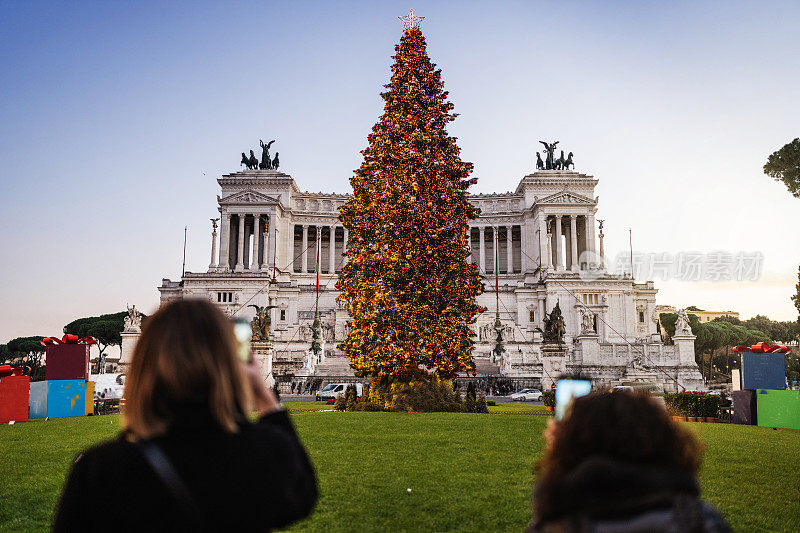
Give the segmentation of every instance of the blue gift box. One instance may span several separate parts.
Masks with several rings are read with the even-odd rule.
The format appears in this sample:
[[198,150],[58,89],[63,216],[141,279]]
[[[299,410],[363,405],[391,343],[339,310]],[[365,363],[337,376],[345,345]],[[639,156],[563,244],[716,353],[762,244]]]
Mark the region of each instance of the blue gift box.
[[47,380],[47,402],[46,410],[48,418],[85,416],[85,392],[86,382],[83,380]]

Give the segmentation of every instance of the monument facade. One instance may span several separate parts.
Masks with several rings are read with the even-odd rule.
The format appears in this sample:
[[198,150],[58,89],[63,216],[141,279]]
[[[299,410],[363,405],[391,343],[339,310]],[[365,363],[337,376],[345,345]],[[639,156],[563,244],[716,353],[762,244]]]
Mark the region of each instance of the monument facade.
[[[630,276],[608,273],[602,263],[602,223],[600,227],[599,255],[595,216],[599,199],[593,193],[598,182],[594,177],[570,170],[573,156],[554,158],[555,143],[548,146],[546,167],[522,178],[514,192],[472,195],[469,200],[482,210],[480,217],[472,222],[466,239],[474,262],[485,279],[485,291],[477,301],[487,309],[475,323],[476,345],[473,354],[479,374],[538,378],[546,387],[563,372],[581,373],[606,386],[638,379],[661,382],[666,390],[701,388],[702,380],[694,360],[691,331],[668,345],[661,341],[654,282],[636,283]],[[274,352],[273,368],[295,375],[353,375],[346,357],[336,348],[348,332],[348,313],[336,303],[335,281],[344,262],[349,232],[338,221],[338,209],[350,195],[302,191],[291,176],[277,170],[277,161],[269,161],[268,144],[263,144],[264,162],[242,155],[247,169],[219,177],[219,234],[216,218],[212,219],[212,262],[204,272],[186,272],[180,281],[164,280],[159,288],[162,303],[186,297],[208,298],[228,314],[252,319],[259,307],[268,311]],[[544,339],[546,318],[559,306],[562,349],[552,351],[552,341]],[[313,354],[317,273],[319,277],[319,314],[322,349]],[[496,321],[498,310],[504,352],[494,352],[498,331]]]

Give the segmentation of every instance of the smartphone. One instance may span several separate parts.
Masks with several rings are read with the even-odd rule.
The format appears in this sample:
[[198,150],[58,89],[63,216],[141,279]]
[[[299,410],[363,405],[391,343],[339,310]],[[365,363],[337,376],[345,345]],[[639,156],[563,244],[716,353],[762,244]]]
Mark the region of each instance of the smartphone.
[[243,318],[234,318],[233,321],[234,332],[237,343],[237,352],[240,359],[245,363],[250,363],[251,359],[251,351],[252,329],[249,321]]
[[555,395],[555,419],[559,421],[563,419],[572,402],[575,398],[587,395],[591,392],[591,384],[590,380],[563,378],[557,381]]

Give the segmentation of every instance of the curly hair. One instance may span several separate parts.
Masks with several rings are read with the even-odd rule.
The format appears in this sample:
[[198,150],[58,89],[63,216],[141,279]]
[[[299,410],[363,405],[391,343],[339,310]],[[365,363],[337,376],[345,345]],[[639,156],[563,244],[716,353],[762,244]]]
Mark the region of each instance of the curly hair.
[[541,517],[549,515],[555,504],[554,488],[557,481],[590,457],[602,457],[629,464],[653,466],[675,467],[695,475],[701,463],[702,446],[692,433],[672,421],[663,406],[650,396],[625,392],[591,394],[575,399],[566,417],[552,428],[551,441],[537,468],[537,488],[533,504],[535,517]]

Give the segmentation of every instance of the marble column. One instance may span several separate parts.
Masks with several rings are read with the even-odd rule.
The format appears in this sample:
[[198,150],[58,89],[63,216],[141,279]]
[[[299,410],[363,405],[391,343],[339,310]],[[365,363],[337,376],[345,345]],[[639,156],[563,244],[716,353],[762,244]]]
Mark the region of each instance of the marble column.
[[479,269],[480,273],[486,273],[485,248],[485,227],[481,226],[479,229],[479,236],[480,240],[479,245]]
[[260,214],[254,214],[253,239],[253,256],[250,262],[249,268],[252,270],[258,270],[260,267],[260,262],[259,253],[261,249],[262,240],[262,236],[260,224]]
[[270,220],[269,215],[264,215],[264,239],[262,242],[264,246],[264,251],[261,255],[261,265],[259,265],[259,270],[267,270],[272,262],[271,258],[272,250],[272,244],[275,242],[271,234],[273,230],[273,222]]
[[553,236],[554,240],[554,254],[555,258],[554,265],[555,270],[558,271],[564,270],[564,267],[562,265],[562,256],[561,252],[562,246],[561,242],[562,232],[562,222],[561,224],[562,215],[555,215],[555,231]]
[[549,252],[547,225],[546,215],[540,213],[539,218],[539,237],[540,259],[540,265],[548,270],[552,270],[552,258]]
[[335,248],[336,240],[335,242],[336,226],[331,224],[329,227],[329,274],[334,274],[335,270]]
[[595,221],[593,213],[585,216],[586,237],[587,241],[586,245],[586,249],[591,252],[595,252]]
[[603,225],[602,227],[603,222],[601,219],[599,229],[599,253],[601,262],[604,263],[604,245],[603,238],[604,240]]
[[287,225],[287,241],[288,253],[286,261],[287,265],[287,270],[290,274],[294,272],[295,258],[295,224],[289,222]]
[[571,255],[571,270],[576,273],[579,269],[578,256],[577,224],[577,215],[570,215],[571,227],[570,233]]
[[301,273],[308,273],[308,243],[309,225],[304,223],[302,227],[303,233],[302,232],[301,257]]
[[217,242],[217,221],[213,219],[212,224],[212,242],[211,261],[209,266],[209,270],[215,270],[217,266],[216,262],[217,254],[217,248],[216,250]]
[[237,256],[237,260],[235,268],[236,271],[239,271],[243,270],[243,260],[245,228],[245,214],[239,214],[239,222]]
[[252,262],[252,244],[250,238],[251,234],[253,230],[253,222],[249,226],[247,223],[247,215],[245,215],[245,235],[244,258],[244,263],[243,261],[244,270],[250,270]]
[[512,274],[514,270],[513,267],[513,247],[512,249],[513,241],[513,226],[509,225],[505,227],[507,232],[506,238],[507,246],[507,265],[506,274]]
[[521,272],[524,273],[526,272],[528,267],[527,264],[528,258],[526,254],[526,250],[528,250],[527,243],[527,220],[523,219],[523,222],[520,228],[520,246],[521,268]]
[[221,269],[226,271],[230,269],[229,245],[230,237],[230,224],[231,216],[229,213],[223,212],[221,215],[220,238],[219,259],[219,266]]

